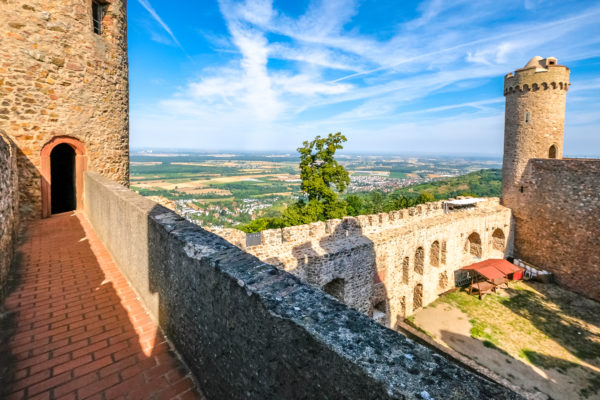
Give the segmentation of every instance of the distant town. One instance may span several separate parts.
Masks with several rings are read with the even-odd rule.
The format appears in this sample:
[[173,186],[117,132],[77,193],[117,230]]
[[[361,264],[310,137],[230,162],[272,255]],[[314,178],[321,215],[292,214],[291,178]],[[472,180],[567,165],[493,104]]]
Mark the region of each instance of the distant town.
[[[211,228],[234,227],[248,223],[257,218],[279,216],[284,209],[301,195],[297,156],[293,154],[263,154],[259,153],[213,154],[182,152],[162,152],[145,150],[134,152],[131,157],[131,188],[139,193],[178,213],[194,223]],[[396,190],[424,183],[463,175],[483,169],[501,168],[501,158],[415,157],[369,155],[343,155],[339,157],[340,163],[350,172],[350,184],[345,194],[372,192],[390,193]]]

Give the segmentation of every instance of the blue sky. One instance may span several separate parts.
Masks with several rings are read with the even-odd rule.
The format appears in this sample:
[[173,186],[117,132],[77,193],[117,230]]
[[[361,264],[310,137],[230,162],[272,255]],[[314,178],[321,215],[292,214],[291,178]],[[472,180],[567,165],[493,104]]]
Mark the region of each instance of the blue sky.
[[207,150],[241,150],[292,151],[305,140],[341,130],[348,138],[345,150],[352,152],[389,153],[477,154],[502,155],[504,114],[503,75],[523,66],[534,55],[558,57],[558,62],[571,68],[571,87],[568,93],[565,132],[565,155],[600,156],[600,5],[599,1],[503,0],[435,0],[419,2],[375,0],[254,0],[240,1],[222,0],[132,0],[128,1],[130,78],[131,146]]

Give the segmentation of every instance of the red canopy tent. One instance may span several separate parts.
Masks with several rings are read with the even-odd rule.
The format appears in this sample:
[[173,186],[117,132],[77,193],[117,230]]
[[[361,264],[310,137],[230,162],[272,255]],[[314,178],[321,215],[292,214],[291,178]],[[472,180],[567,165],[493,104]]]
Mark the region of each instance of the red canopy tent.
[[523,271],[523,268],[517,266],[511,263],[504,259],[489,259],[484,261],[472,264],[472,265],[461,268],[463,270],[473,270],[477,272],[487,279],[491,280],[499,278],[506,277],[511,274],[517,273]]
[[521,279],[523,269],[503,259],[490,259],[480,262],[461,268],[463,270],[473,270],[484,278],[484,282],[472,282],[469,292],[470,294],[473,289],[479,290],[480,298],[486,294],[494,291],[497,286],[507,282],[509,275],[513,274],[512,279]]

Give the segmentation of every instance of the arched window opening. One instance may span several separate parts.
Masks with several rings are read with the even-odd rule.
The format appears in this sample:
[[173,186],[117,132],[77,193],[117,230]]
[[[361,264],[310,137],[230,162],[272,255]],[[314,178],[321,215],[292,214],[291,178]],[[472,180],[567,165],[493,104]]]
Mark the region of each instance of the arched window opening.
[[409,257],[405,257],[403,261],[402,268],[402,280],[404,284],[408,283],[409,277],[409,270],[410,266]]
[[504,232],[500,228],[496,228],[498,229],[495,229],[492,235],[492,245],[493,249],[501,251],[505,251],[505,243],[506,241]]
[[525,112],[524,117],[524,121],[525,123],[529,123],[531,118],[530,113],[531,112]]
[[322,290],[340,301],[344,302],[344,291],[345,293],[344,284],[344,279],[336,278],[331,281],[323,286]]
[[444,242],[442,242],[441,251],[441,262],[444,266],[446,264],[447,256],[447,244],[444,240]]
[[414,289],[413,302],[413,311],[414,311],[422,307],[423,301],[423,285],[421,284],[417,284]]
[[439,289],[443,290],[447,288],[448,284],[448,276],[446,272],[443,272],[439,274],[438,287]]
[[387,301],[383,300],[379,302],[373,307],[373,320],[383,325],[387,325]]
[[414,268],[415,272],[422,275],[424,272],[424,253],[425,255],[424,248],[420,247],[416,249],[415,255]]
[[555,145],[551,145],[549,149],[549,158],[552,159],[556,159],[557,157],[557,147]]
[[481,239],[479,233],[473,232],[467,239],[465,246],[465,252],[479,258],[483,257],[482,256],[482,252]]
[[430,264],[435,267],[439,267],[440,263],[440,245],[438,241],[434,241],[431,246],[430,251]]
[[51,183],[51,213],[53,214],[76,210],[75,152],[69,144],[63,143],[55,146],[50,155]]

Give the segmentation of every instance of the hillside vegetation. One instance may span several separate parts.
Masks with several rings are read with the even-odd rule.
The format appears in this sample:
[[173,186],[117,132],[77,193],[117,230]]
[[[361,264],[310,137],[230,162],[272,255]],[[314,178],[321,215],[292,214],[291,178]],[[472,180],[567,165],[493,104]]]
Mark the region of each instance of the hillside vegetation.
[[464,175],[415,185],[399,189],[393,193],[404,195],[427,193],[432,194],[435,199],[445,199],[462,195],[467,195],[485,197],[499,197],[501,194],[501,169],[485,169]]
[[[407,187],[398,189],[388,194],[378,191],[348,194],[342,197],[346,206],[345,216],[352,216],[373,214],[398,210],[433,201],[447,199],[459,196],[490,197],[499,197],[501,193],[501,169],[485,169],[460,176],[437,180],[425,183],[412,185]],[[260,218],[240,228],[246,232],[255,232],[267,229],[278,228],[295,224],[291,224],[279,217],[271,217],[267,218]],[[318,217],[313,220],[323,220]]]

